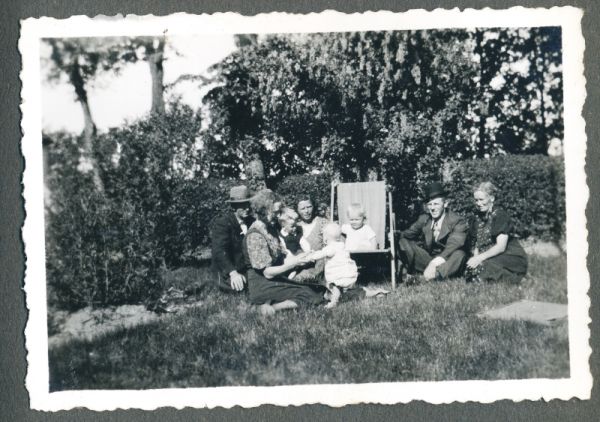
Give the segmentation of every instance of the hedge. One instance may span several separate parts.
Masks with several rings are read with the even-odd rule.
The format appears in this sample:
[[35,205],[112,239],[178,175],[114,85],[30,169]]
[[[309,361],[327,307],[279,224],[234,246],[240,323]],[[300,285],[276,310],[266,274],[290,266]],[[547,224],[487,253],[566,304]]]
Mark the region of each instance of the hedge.
[[[539,155],[505,155],[486,159],[475,159],[452,163],[446,172],[444,183],[449,193],[452,209],[468,218],[474,215],[475,210],[472,194],[473,187],[480,182],[488,180],[494,183],[499,189],[497,203],[504,208],[512,215],[516,235],[522,238],[533,236],[538,239],[559,241],[564,235],[566,218],[565,213],[564,164],[560,159]],[[294,204],[301,193],[308,192],[319,203],[329,204],[331,176],[310,174],[289,176],[278,185],[277,190],[289,204]],[[416,218],[420,206],[408,209],[399,209],[398,204],[419,203],[422,197],[422,186],[398,187],[390,186],[395,199],[394,209],[399,230]]]
[[293,175],[287,177],[278,183],[275,190],[282,198],[287,205],[291,207],[295,207],[301,197],[308,195],[313,199],[318,209],[328,208],[330,204],[331,176],[323,173],[321,174],[315,174]]
[[453,209],[468,217],[474,215],[475,209],[472,197],[474,186],[483,181],[490,181],[495,184],[499,191],[495,202],[508,211],[513,219],[515,234],[523,238],[531,236],[543,240],[559,240],[564,234],[566,221],[564,187],[564,164],[560,159],[539,155],[506,155],[482,160],[469,160],[457,163],[450,170],[446,186],[450,194]]

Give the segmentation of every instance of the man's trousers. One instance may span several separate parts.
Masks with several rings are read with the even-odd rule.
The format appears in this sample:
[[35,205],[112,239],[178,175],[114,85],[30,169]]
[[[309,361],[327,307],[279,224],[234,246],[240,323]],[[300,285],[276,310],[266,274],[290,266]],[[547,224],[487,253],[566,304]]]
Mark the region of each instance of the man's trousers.
[[[423,273],[426,268],[436,255],[434,250],[433,256],[414,241],[403,238],[399,240],[399,247],[398,254],[402,262],[407,268],[409,273]],[[466,253],[462,250],[454,250],[446,260],[446,262],[436,267],[436,273],[440,278],[445,279],[459,274],[463,271],[466,260]]]

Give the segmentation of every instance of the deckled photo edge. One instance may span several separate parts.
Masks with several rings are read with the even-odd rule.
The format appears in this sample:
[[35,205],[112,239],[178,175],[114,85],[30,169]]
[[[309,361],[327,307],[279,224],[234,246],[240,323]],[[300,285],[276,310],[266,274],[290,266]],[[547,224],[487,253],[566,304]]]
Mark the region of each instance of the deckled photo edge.
[[[404,403],[417,399],[435,403],[475,401],[489,402],[501,399],[521,400],[589,398],[592,384],[589,363],[591,348],[589,344],[589,275],[586,264],[587,250],[587,231],[585,227],[585,209],[589,195],[584,167],[585,161],[585,125],[581,114],[585,96],[585,82],[583,74],[583,37],[581,31],[581,10],[569,7],[551,9],[465,10],[410,11],[405,13],[377,12],[348,15],[331,11],[320,14],[302,15],[303,24],[312,20],[319,23],[314,31],[298,31],[297,26],[283,23],[286,19],[297,22],[298,15],[281,14],[283,19],[276,24],[268,20],[270,14],[246,17],[230,13],[199,17],[179,14],[161,17],[135,17],[135,29],[125,31],[124,35],[159,33],[179,19],[190,22],[198,18],[206,20],[217,19],[220,26],[230,20],[236,22],[234,32],[215,25],[212,30],[234,33],[241,32],[327,32],[326,28],[333,27],[335,31],[348,31],[350,27],[362,29],[408,29],[395,24],[395,19],[410,15],[428,18],[427,24],[420,27],[419,22],[403,23],[417,28],[448,27],[561,25],[563,29],[563,43],[573,43],[563,51],[565,106],[564,120],[566,136],[580,141],[565,145],[567,210],[569,318],[569,331],[571,378],[558,380],[465,381],[264,387],[236,387],[194,388],[177,390],[48,392],[48,372],[44,246],[40,239],[44,232],[40,104],[39,39],[46,37],[76,35],[106,36],[114,33],[101,27],[118,27],[123,31],[123,22],[131,23],[131,16],[123,19],[102,18],[100,22],[86,17],[75,17],[60,21],[51,18],[29,19],[23,21],[19,48],[22,58],[22,151],[25,158],[25,168],[23,177],[26,218],[22,231],[26,257],[25,290],[29,315],[25,331],[28,366],[26,381],[33,409],[53,411],[83,406],[96,410],[127,408],[153,409],[164,406],[185,407],[231,407],[237,405],[248,407],[264,404],[289,405],[320,403],[337,406],[354,403]],[[243,400],[228,400],[229,392],[245,391]],[[520,14],[509,22],[499,21],[494,15],[508,16],[510,12]],[[440,24],[446,14],[453,16],[454,25]],[[432,16],[439,20],[440,25],[432,25]],[[332,23],[332,17],[339,18],[342,24]]]

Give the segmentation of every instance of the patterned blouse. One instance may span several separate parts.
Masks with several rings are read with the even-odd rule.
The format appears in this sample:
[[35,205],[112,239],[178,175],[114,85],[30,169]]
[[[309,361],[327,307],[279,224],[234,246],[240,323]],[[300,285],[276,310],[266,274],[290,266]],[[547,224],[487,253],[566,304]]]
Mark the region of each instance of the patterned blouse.
[[474,240],[473,245],[478,251],[480,253],[484,252],[496,244],[497,235],[504,234],[510,237],[513,229],[510,217],[504,210],[497,208],[493,208],[491,211],[482,216],[477,216],[472,227],[472,235]]
[[264,222],[257,220],[249,228],[245,239],[247,249],[248,257],[251,267],[257,270],[263,270],[267,267],[281,265],[285,254],[285,250],[278,237],[269,232]]

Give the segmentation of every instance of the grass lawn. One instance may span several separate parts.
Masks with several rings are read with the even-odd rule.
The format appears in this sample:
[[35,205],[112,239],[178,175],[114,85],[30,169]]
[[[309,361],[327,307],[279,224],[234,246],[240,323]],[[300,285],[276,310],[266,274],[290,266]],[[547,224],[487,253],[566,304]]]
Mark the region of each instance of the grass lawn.
[[[549,327],[522,321],[485,320],[476,316],[480,311],[522,299],[567,303],[565,257],[557,259],[530,257],[530,275],[519,285],[495,284],[467,284],[461,279],[410,286],[401,286],[385,298],[343,303],[333,310],[317,308],[283,312],[271,317],[261,317],[242,296],[227,295],[210,288],[202,294],[203,305],[153,323],[112,333],[89,341],[74,341],[49,351],[51,391],[74,389],[133,389],[238,385],[271,385],[325,383],[358,383],[392,381],[488,379],[557,378],[569,376],[568,340],[567,323]],[[205,269],[182,269],[171,274],[172,283],[182,285],[208,276]]]

